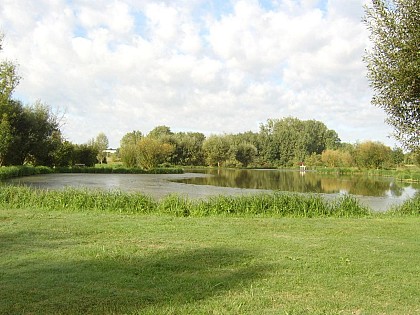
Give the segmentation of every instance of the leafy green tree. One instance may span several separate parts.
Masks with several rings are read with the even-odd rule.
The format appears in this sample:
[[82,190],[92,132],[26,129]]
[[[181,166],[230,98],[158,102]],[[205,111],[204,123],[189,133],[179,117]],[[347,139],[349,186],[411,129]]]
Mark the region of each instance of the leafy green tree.
[[263,140],[263,153],[268,161],[277,165],[290,165],[294,159],[297,154],[297,150],[299,146],[299,137],[303,126],[298,118],[287,117],[282,119],[269,119],[265,125],[260,125],[260,133]]
[[257,150],[256,148],[253,144],[247,143],[242,143],[237,146],[236,145],[235,159],[241,163],[244,167],[246,167],[251,163],[253,162],[257,154]]
[[399,166],[403,164],[404,162],[404,158],[405,158],[403,150],[401,148],[395,147],[397,148],[392,149],[391,156],[392,158],[392,162],[395,166]]
[[341,162],[341,154],[338,150],[334,150],[328,149],[323,152],[322,151],[321,160],[324,164],[325,165],[329,167],[335,167],[340,166]]
[[70,142],[62,139],[61,134],[57,133],[54,137],[56,138],[56,144],[55,148],[52,152],[53,161],[53,165],[59,167],[71,166],[75,164],[75,156],[76,146]]
[[383,168],[390,164],[391,158],[392,160],[391,153],[391,149],[387,146],[379,142],[368,141],[361,143],[357,144],[354,152],[355,156],[356,165],[363,168],[376,168],[374,169]]
[[120,142],[120,157],[123,163],[128,167],[136,167],[137,165],[137,157],[138,145],[139,141],[144,137],[140,131],[133,131],[124,135]]
[[196,132],[181,132],[171,135],[171,143],[175,145],[174,151],[171,157],[171,161],[173,164],[184,165],[204,165],[204,154],[202,148],[203,143],[205,139],[204,134]]
[[[12,62],[8,61],[1,61],[0,64],[0,105],[10,100],[12,94],[17,85],[19,84],[20,78],[17,73],[16,66]],[[0,33],[0,52],[2,49],[2,43],[4,35]]]
[[96,148],[97,150],[97,157],[98,162],[102,164],[106,158],[106,154],[105,150],[108,148],[109,142],[107,137],[104,132],[100,132],[97,136],[93,142],[93,144]]
[[147,136],[151,138],[159,139],[164,141],[165,142],[169,142],[169,139],[173,134],[169,127],[162,125],[163,126],[158,126],[151,130]]
[[260,135],[263,143],[261,154],[270,162],[275,165],[289,166],[304,160],[313,154],[320,154],[327,148],[327,141],[337,146],[340,141],[335,131],[329,130],[322,122],[314,120],[304,121],[291,117],[280,119],[269,119],[266,124],[260,125]]
[[37,165],[41,165],[52,166],[53,160],[51,153],[55,148],[56,144],[56,139],[54,139],[54,135],[59,132],[59,120],[57,116],[53,114],[50,107],[38,101],[32,106],[28,106],[23,109],[28,123],[27,128],[28,135],[25,141],[24,147],[27,149],[27,152],[23,151],[23,153],[26,153],[25,162]]
[[[319,121],[313,120],[302,121],[303,126],[303,130],[300,134],[299,139],[299,152],[300,156],[296,156],[302,161],[306,158],[305,157],[309,156],[313,153],[320,154],[326,149],[327,143],[327,134],[334,136],[335,131],[329,131],[325,124]],[[333,139],[336,141],[338,139]]]
[[335,130],[327,130],[325,136],[325,143],[326,149],[336,150],[336,149],[340,148],[341,144],[341,140]]
[[160,164],[164,162],[167,157],[173,152],[174,148],[171,144],[160,142],[162,141],[150,137],[146,137],[141,139],[137,145],[138,147],[137,158],[137,162],[139,166],[145,169],[151,169],[156,167]]
[[420,0],[372,0],[372,4],[365,7],[365,22],[370,32],[370,36],[373,46],[367,53],[364,59],[367,65],[369,81],[375,93],[372,100],[373,104],[384,109],[388,116],[387,122],[393,126],[395,131],[394,135],[406,148],[416,151],[420,148],[420,57],[419,49],[420,45]]
[[210,135],[203,143],[203,150],[206,157],[207,163],[210,165],[217,165],[218,167],[229,158],[229,154],[230,144],[226,136]]
[[[1,149],[1,164],[10,165],[20,165],[24,163],[30,163],[36,165],[45,165],[49,166],[53,164],[53,159],[51,151],[54,150],[55,143],[52,135],[59,130],[59,119],[52,112],[48,106],[38,101],[32,106],[23,106],[21,102],[11,98],[12,94],[19,82],[20,78],[17,74],[16,68],[13,63],[3,60],[0,64],[0,115],[1,119],[0,123],[1,127],[0,135]],[[3,37],[0,33],[0,50]]]
[[6,154],[9,150],[13,140],[12,128],[7,115],[6,113],[3,113],[3,115],[0,122],[0,166],[2,166],[5,160]]
[[30,163],[36,165],[52,165],[52,158],[50,152],[53,148],[53,141],[52,137],[55,132],[59,131],[59,119],[53,114],[48,106],[38,101],[32,106],[28,106],[24,107],[21,102],[10,99],[0,107],[0,113],[1,117],[8,117],[8,122],[10,125],[11,141],[7,151],[3,152],[3,164],[8,165],[21,165],[24,163]]
[[322,166],[322,158],[321,154],[318,154],[314,152],[309,156],[305,158],[304,164],[308,166]]
[[97,160],[97,148],[93,146],[94,145],[87,143],[89,144],[85,144],[75,145],[74,152],[74,156],[73,158],[74,164],[83,164],[87,166],[94,166]]
[[143,135],[141,131],[139,131],[133,130],[133,131],[126,134],[123,137],[120,141],[120,146],[121,148],[125,146],[136,145],[143,137]]

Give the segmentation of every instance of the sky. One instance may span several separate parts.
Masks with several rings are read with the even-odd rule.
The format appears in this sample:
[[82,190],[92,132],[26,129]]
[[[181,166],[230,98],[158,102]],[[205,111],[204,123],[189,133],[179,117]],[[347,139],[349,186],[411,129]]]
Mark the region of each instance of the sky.
[[22,79],[13,96],[28,105],[40,100],[51,107],[53,112],[63,118],[61,129],[65,138],[74,143],[85,143],[104,131],[112,148],[116,148],[125,133],[138,129],[145,135],[155,127],[163,125],[170,127],[173,132],[201,132],[205,135],[257,131],[267,120],[294,117],[304,120],[314,119],[324,122],[328,128],[336,131],[343,142],[355,143],[367,140],[380,141],[392,147],[397,143],[390,137],[393,129],[384,122],[386,116],[383,110],[370,104],[372,91],[366,78],[366,66],[361,59],[370,44],[366,27],[362,21],[364,0],[164,0],[160,1],[144,0],[0,0],[0,31],[5,34],[0,59],[15,62]]

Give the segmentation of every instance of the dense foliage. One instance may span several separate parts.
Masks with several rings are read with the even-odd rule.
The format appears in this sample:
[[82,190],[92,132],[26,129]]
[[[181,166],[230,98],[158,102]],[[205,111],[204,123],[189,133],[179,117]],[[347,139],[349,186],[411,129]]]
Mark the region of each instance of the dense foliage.
[[419,52],[420,42],[420,0],[373,0],[371,5],[366,6],[366,12],[365,21],[370,32],[370,38],[373,44],[372,49],[367,54],[365,58],[368,70],[368,77],[375,93],[371,103],[384,109],[388,116],[388,122],[395,128],[395,135],[405,147],[415,151],[420,149],[420,56]]
[[406,164],[418,164],[419,155],[414,153],[406,154],[399,148],[391,148],[379,142],[369,141],[354,144],[342,143],[334,130],[330,130],[321,122],[313,120],[303,121],[296,118],[289,117],[281,119],[269,119],[266,124],[262,124],[259,132],[248,132],[236,134],[211,135],[207,137],[203,134],[195,132],[186,132],[173,133],[168,126],[158,126],[148,134],[144,135],[139,131],[134,131],[126,134],[120,142],[119,159],[128,167],[153,168],[161,164],[196,166],[208,165],[213,166],[265,168],[270,167],[289,167],[297,166],[303,163],[308,166],[349,167],[376,169],[394,168]]

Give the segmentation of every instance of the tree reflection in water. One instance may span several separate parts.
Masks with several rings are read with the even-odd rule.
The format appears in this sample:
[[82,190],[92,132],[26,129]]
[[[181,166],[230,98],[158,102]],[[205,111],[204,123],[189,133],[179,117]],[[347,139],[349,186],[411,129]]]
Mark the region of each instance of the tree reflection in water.
[[[341,193],[347,193],[356,195],[382,197],[387,196],[399,197],[403,194],[404,188],[411,185],[393,181],[391,178],[384,178],[361,176],[345,176],[320,174],[308,171],[304,173],[297,171],[269,170],[249,170],[227,169],[205,169],[201,170],[187,170],[187,172],[196,172],[208,174],[212,176],[181,179],[179,182],[198,185],[209,185],[223,187],[229,187],[251,189],[260,189],[308,193],[324,193],[328,194]],[[413,188],[420,189],[420,186],[415,188],[413,184]]]

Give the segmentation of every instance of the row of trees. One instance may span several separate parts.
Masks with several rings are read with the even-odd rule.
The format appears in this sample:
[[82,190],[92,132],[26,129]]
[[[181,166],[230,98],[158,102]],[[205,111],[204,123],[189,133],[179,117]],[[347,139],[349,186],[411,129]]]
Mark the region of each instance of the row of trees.
[[195,132],[183,132],[173,133],[168,126],[158,126],[146,135],[139,131],[134,131],[126,134],[121,140],[118,156],[126,166],[131,167],[153,168],[160,164],[167,163],[173,165],[200,165],[242,167],[289,167],[303,163],[314,166],[377,168],[388,168],[400,165],[406,162],[410,163],[414,161],[405,161],[406,157],[400,148],[393,149],[379,142],[370,141],[354,144],[342,143],[335,131],[329,129],[321,122],[313,120],[302,121],[296,118],[289,117],[281,119],[269,119],[267,123],[260,125],[260,132],[248,132],[236,134],[212,135],[208,137],[201,133]]

